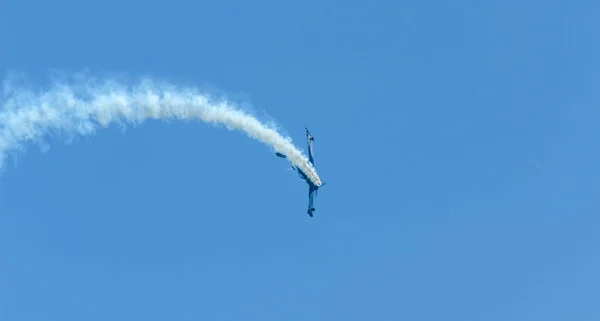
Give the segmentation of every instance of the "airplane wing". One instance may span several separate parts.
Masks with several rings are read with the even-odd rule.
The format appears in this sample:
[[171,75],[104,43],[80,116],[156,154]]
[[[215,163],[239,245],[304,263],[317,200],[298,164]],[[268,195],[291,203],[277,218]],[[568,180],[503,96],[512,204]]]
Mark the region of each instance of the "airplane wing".
[[309,132],[307,128],[304,129],[306,129],[306,133],[308,146],[309,157],[309,161],[314,167],[314,162],[313,151],[312,142],[315,140]]

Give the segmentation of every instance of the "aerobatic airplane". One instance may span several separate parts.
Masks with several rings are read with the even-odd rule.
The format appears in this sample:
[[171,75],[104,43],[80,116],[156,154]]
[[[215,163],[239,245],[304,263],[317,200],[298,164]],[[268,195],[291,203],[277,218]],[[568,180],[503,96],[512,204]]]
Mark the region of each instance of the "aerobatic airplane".
[[[302,169],[292,163],[290,166],[297,172],[301,179],[303,179],[309,186],[309,197],[308,210],[307,212],[310,217],[312,217],[315,210],[313,206],[313,197],[318,194],[317,190],[325,184],[324,182],[319,186],[315,185],[309,178],[307,174],[302,171]],[[306,132],[308,147],[309,157],[309,161],[312,166],[314,166],[314,162],[312,144],[314,139],[306,127]],[[282,154],[277,152],[276,155],[282,158],[288,158]]]

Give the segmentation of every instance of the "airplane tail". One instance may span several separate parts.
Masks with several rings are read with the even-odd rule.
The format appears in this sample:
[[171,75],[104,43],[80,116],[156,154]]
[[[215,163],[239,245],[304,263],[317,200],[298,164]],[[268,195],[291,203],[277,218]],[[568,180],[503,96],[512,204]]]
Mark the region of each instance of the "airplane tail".
[[278,152],[274,153],[277,155],[275,156],[279,156],[278,157],[286,159],[287,158],[286,155],[282,154]]
[[307,136],[310,141],[314,141],[314,137],[312,137],[312,136],[306,127],[305,126]]

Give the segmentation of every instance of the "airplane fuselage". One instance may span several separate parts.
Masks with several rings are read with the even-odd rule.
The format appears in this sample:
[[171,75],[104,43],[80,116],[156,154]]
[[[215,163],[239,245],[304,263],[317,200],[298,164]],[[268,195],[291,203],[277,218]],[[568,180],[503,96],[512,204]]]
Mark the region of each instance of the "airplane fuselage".
[[[308,195],[309,199],[308,209],[307,211],[308,215],[312,217],[315,210],[313,206],[313,199],[317,191],[320,187],[313,183],[310,179],[308,175],[300,168],[293,164],[289,165],[298,173],[299,177],[305,181],[309,186],[309,191]],[[314,139],[310,134],[306,128],[306,132],[308,144],[309,159],[309,163],[314,166],[314,161],[313,154],[312,143]],[[283,153],[275,152],[278,157],[286,159],[287,158]],[[325,185],[323,183],[321,186]]]

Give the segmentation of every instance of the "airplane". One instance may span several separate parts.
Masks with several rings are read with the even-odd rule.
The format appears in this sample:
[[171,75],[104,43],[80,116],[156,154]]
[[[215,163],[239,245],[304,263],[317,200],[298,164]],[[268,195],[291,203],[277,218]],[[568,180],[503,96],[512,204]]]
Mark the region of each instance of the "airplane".
[[[316,185],[309,179],[307,174],[300,168],[294,164],[290,164],[293,170],[297,172],[301,179],[303,179],[309,186],[309,196],[308,210],[307,212],[310,217],[313,217],[313,213],[316,211],[313,205],[313,200],[315,195],[318,195],[318,189],[326,184],[324,182],[319,186]],[[309,159],[310,164],[314,166],[313,150],[312,145],[314,139],[306,127],[306,131],[307,141],[308,145]],[[276,156],[283,158],[287,158],[285,155],[278,152],[276,152]]]

